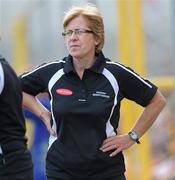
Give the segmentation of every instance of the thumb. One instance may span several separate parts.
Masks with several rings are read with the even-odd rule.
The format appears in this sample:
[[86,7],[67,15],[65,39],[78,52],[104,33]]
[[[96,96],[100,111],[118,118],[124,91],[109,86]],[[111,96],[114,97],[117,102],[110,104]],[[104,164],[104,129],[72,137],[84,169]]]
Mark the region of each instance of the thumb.
[[56,133],[51,127],[50,121],[45,124],[50,135],[55,136],[56,136]]

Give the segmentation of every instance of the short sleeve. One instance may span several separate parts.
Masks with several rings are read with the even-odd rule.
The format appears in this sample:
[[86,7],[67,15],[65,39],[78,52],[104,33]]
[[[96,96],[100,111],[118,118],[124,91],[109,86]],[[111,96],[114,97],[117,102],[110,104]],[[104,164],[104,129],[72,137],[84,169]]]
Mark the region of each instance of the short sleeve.
[[25,73],[20,76],[19,78],[21,85],[23,91],[30,94],[34,96],[38,95],[40,93],[45,92],[47,88],[46,77],[47,74],[46,69],[45,67],[41,65],[41,66],[38,67],[31,71]]
[[133,101],[134,101],[144,107],[148,105],[155,94],[157,90],[157,87],[152,83],[148,80],[143,78],[131,69],[123,66],[121,69],[122,69],[122,72],[120,78],[121,86],[120,88],[122,93],[124,97]]

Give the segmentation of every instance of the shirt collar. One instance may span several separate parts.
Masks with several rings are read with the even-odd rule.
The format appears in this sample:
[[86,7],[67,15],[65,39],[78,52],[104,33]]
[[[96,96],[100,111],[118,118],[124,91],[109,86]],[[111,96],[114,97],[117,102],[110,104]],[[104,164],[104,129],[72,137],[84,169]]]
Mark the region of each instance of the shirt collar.
[[[96,58],[95,62],[91,68],[89,68],[89,70],[97,73],[101,73],[103,70],[105,66],[106,62],[105,56],[104,56],[102,52],[98,52],[100,53],[96,54]],[[66,73],[70,73],[68,72],[74,71],[73,62],[72,56],[70,55],[64,58],[65,62],[64,67],[64,72]]]
[[74,71],[73,62],[72,56],[70,55],[64,58],[65,62],[64,67],[64,72],[66,73],[70,73],[68,72]]

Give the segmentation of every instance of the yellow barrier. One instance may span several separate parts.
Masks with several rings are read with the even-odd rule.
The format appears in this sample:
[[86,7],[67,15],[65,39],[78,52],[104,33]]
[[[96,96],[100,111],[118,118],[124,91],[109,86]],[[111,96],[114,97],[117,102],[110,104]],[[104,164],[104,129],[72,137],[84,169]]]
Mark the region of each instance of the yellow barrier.
[[[141,1],[135,0],[118,0],[117,3],[119,19],[119,30],[118,28],[119,33],[118,38],[119,36],[119,51],[121,62],[135,69],[140,75],[144,76],[145,74],[144,56],[143,37],[143,30],[141,24]],[[133,180],[137,179],[148,180],[150,179],[150,166],[149,161],[150,163],[149,140],[148,133],[146,133],[142,139],[142,143],[141,146],[134,146],[130,149],[125,152],[126,155],[127,173],[126,175],[128,180]],[[125,100],[122,104],[122,110],[121,127],[123,132],[126,133],[129,131],[141,112],[141,108],[133,103]]]
[[13,66],[16,71],[16,72],[21,73],[25,70],[28,63],[27,43],[26,36],[26,22],[25,18],[21,17],[19,17],[15,22],[13,27],[12,30],[12,36],[14,41],[13,52]]

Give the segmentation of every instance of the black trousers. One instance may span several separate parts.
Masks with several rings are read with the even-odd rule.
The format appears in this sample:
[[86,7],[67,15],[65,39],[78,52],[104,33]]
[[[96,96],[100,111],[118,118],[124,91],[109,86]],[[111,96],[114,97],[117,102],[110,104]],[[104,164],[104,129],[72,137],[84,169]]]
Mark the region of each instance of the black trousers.
[[[121,176],[111,177],[113,178],[102,179],[98,179],[101,180],[126,180],[125,176],[124,175],[120,175]],[[47,180],[78,180],[76,179],[71,179],[73,178],[68,179],[58,178],[48,177]],[[81,180],[97,180],[95,179],[90,178],[88,179],[78,179]]]
[[0,180],[34,180],[33,177],[33,170],[29,169],[31,170],[28,170],[17,173],[12,174],[0,175]]
[[24,149],[17,152],[4,155],[0,154],[0,180],[33,180],[33,166],[30,152],[28,150]]

